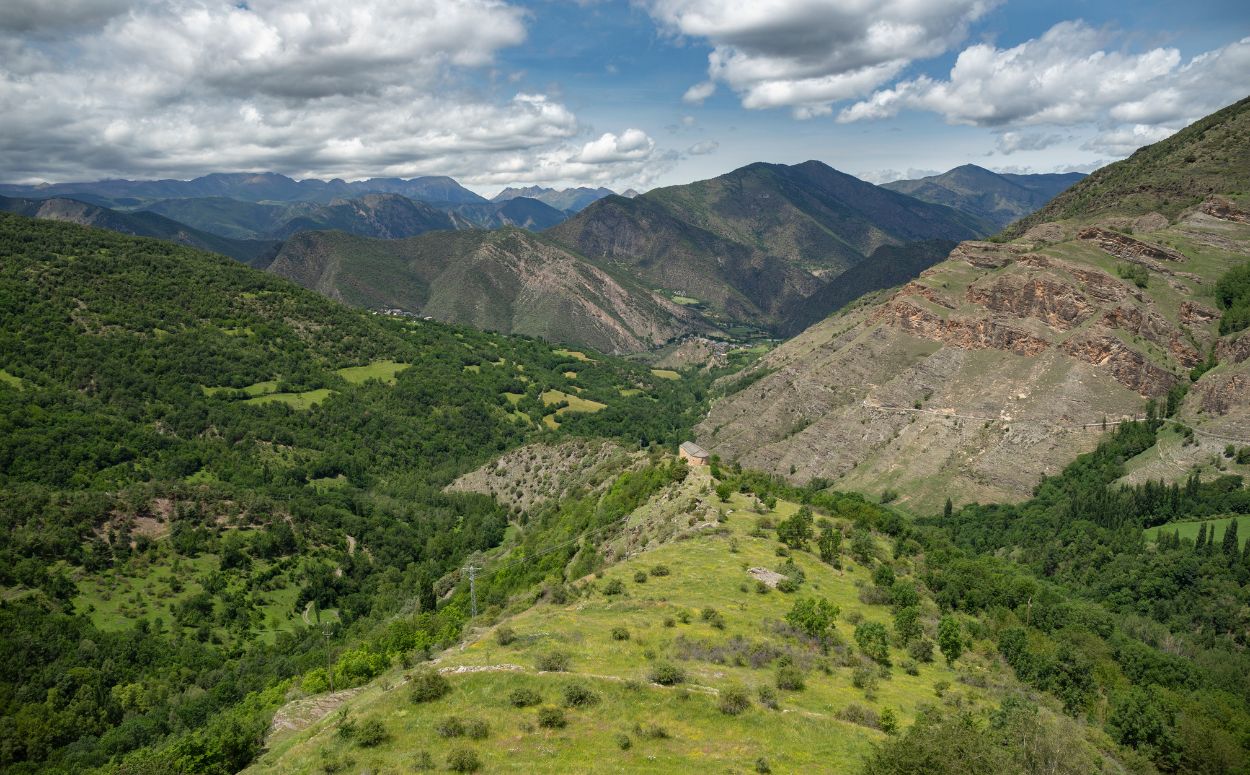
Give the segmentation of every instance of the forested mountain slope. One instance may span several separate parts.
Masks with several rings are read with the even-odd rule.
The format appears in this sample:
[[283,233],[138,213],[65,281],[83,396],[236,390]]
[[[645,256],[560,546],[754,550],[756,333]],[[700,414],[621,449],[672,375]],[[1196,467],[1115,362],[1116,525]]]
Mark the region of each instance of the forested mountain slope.
[[501,540],[508,511],[478,495],[441,492],[444,486],[491,455],[533,438],[585,434],[623,438],[628,444],[676,443],[696,417],[698,382],[657,378],[643,367],[526,338],[496,336],[432,322],[388,319],[348,308],[221,256],[63,223],[0,214],[0,513],[3,517],[0,677],[0,765],[12,772],[82,772],[125,760],[124,772],[234,772],[250,761],[293,676],[341,659],[341,682],[361,680],[372,669],[353,649],[404,613],[387,638],[406,649],[455,641],[464,617],[456,610],[433,613],[434,583],[471,553]]
[[[752,373],[724,386],[732,394],[717,402],[698,430],[699,442],[726,458],[805,481],[819,477],[849,488],[898,494],[912,508],[931,511],[949,496],[957,502],[1016,499],[1029,495],[1037,480],[1093,446],[1106,420],[1142,415],[1149,399],[1196,429],[1175,465],[1154,465],[1155,476],[1184,477],[1193,462],[1210,462],[1229,443],[1248,443],[1247,341],[1236,290],[1220,291],[1219,281],[1250,258],[1250,220],[1239,170],[1221,180],[1213,168],[1203,184],[1203,201],[1160,214],[1116,216],[1113,208],[1066,220],[1039,223],[1010,242],[968,242],[892,296],[824,320],[769,355]],[[1137,213],[1145,199],[1158,204],[1159,180],[1172,180],[1162,159],[1231,159],[1247,149],[1245,103],[1241,103],[1084,180],[1031,220],[1062,212],[1061,201],[1084,201],[1114,180],[1127,213]]]

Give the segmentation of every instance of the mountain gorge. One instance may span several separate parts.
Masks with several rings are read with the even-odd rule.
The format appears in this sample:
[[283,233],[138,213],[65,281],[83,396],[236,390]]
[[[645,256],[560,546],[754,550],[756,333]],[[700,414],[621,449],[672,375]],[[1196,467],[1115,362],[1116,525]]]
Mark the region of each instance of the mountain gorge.
[[[713,180],[596,202],[550,230],[463,228],[473,207],[537,221],[551,207],[526,197],[424,210],[399,192],[241,209],[218,196],[202,216],[239,233],[268,233],[298,209],[315,229],[292,230],[266,272],[192,247],[60,221],[97,219],[113,228],[168,219],[57,198],[14,204],[0,219],[0,765],[19,775],[198,775],[437,771],[859,773],[863,775],[1205,775],[1248,770],[1250,761],[1250,211],[1242,166],[1250,159],[1250,100],[1078,183],[1027,224],[990,237],[984,219],[857,181],[820,164],[750,166]],[[425,218],[447,217],[453,226],[389,240],[349,233]],[[634,354],[682,339],[706,359],[655,363]],[[816,321],[786,342],[726,342],[808,320]]]

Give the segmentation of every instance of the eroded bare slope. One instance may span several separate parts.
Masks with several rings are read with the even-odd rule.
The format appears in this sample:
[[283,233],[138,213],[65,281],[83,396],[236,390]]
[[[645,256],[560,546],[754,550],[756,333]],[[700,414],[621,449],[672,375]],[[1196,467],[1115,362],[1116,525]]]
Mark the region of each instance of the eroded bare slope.
[[830,317],[772,353],[736,384],[747,386],[717,402],[697,433],[699,441],[721,456],[804,481],[823,476],[848,489],[895,490],[918,511],[938,508],[948,495],[958,502],[1023,498],[1043,473],[1052,473],[1096,443],[1104,422],[1142,413],[1149,399],[1161,399],[1215,348],[1220,364],[1196,381],[1177,415],[1207,439],[1250,436],[1250,335],[1218,336],[1218,311],[1210,290],[1223,271],[1250,258],[1250,227],[1241,218],[1245,206],[1214,198],[1184,212],[1174,223],[1156,213],[1142,218],[1044,224],[1013,243],[965,242],[941,263],[884,300]]

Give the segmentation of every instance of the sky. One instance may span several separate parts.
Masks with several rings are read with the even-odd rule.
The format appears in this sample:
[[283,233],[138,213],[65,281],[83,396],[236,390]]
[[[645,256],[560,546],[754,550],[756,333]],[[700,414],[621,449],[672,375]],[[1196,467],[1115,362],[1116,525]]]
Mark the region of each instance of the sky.
[[814,158],[873,182],[933,174],[967,162],[1004,172],[1089,171],[1160,139],[1214,110],[1250,95],[1250,2],[1173,2],[934,0],[238,0],[5,0],[0,19],[0,181],[25,183],[125,178],[190,178],[214,171],[274,171],[300,178],[448,175],[487,196],[509,185],[596,186],[640,190],[708,178],[756,161],[794,163]]

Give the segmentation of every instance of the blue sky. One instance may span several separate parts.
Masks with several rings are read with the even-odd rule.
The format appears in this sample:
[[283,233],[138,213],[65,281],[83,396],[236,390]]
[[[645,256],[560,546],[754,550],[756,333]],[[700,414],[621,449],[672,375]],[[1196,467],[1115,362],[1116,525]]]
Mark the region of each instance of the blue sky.
[[211,171],[272,170],[300,177],[448,174],[486,194],[508,185],[602,185],[644,188],[713,176],[754,161],[793,163],[813,158],[874,181],[935,172],[969,162],[1004,171],[1087,170],[1119,158],[1250,92],[1250,4],[1233,2],[1125,3],[915,0],[527,0],[229,0],[8,0],[0,24],[0,180],[27,182],[112,177],[189,177]]
[[[668,35],[641,6],[620,2],[578,4],[551,0],[526,4],[533,16],[529,45],[503,53],[502,62],[523,73],[528,88],[560,91],[562,98],[588,125],[604,130],[627,125],[643,128],[665,150],[685,156],[656,180],[656,184],[678,183],[713,176],[754,161],[793,163],[814,157],[851,173],[876,179],[943,170],[968,162],[999,169],[1043,171],[1086,170],[1124,154],[1080,147],[1097,131],[1087,123],[1046,130],[1073,138],[1036,152],[994,153],[1001,128],[954,125],[933,111],[907,110],[886,121],[842,124],[831,118],[795,119],[786,108],[746,109],[733,91],[723,88],[701,105],[686,104],[681,97],[690,85],[705,80],[711,43],[705,39]],[[1250,4],[1235,2],[1190,3],[1180,15],[1174,2],[1135,3],[1128,14],[1121,2],[1009,2],[998,5],[970,27],[965,43],[990,42],[1001,48],[1017,47],[1064,21],[1080,20],[1107,33],[1107,41],[1118,50],[1140,52],[1163,47],[1178,49],[1184,60],[1237,42],[1250,33]],[[910,65],[903,76],[947,77],[963,45]],[[1250,94],[1250,74],[1248,70],[1239,91],[1233,83],[1221,105]],[[715,152],[689,155],[689,147],[716,143]]]

